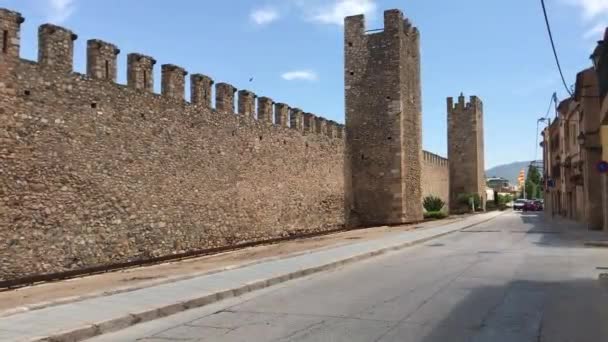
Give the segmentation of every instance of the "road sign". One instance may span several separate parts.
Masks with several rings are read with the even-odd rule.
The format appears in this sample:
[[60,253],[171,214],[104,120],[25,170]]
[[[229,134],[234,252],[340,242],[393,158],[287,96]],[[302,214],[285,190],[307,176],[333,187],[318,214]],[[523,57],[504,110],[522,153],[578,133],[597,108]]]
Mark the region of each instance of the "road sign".
[[597,163],[596,168],[599,173],[608,173],[608,162],[604,161],[601,161]]

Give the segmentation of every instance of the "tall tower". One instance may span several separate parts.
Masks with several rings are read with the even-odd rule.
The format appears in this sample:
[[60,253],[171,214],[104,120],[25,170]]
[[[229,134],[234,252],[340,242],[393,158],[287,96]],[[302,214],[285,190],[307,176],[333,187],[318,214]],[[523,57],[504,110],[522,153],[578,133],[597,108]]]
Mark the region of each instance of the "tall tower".
[[455,105],[451,97],[447,99],[448,123],[448,146],[450,197],[450,211],[462,209],[462,204],[458,202],[458,195],[463,194],[478,194],[482,200],[482,206],[485,210],[486,187],[485,182],[484,154],[483,109],[483,103],[477,96],[471,96],[469,102],[465,102],[465,98],[461,93]]
[[345,85],[346,107],[346,152],[345,171],[346,209],[347,221],[350,226],[366,226],[403,223],[422,220],[421,165],[422,161],[421,138],[421,99],[419,31],[406,20],[400,10],[389,10],[384,13],[384,30],[367,34],[363,15],[345,18]]

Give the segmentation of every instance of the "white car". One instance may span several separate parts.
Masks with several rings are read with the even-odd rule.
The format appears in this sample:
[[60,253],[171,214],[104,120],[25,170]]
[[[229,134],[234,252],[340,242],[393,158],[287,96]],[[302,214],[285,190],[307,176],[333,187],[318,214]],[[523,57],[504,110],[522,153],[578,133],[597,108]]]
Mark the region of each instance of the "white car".
[[519,199],[514,202],[513,207],[514,210],[521,210],[523,211],[524,206],[527,201],[528,200],[523,199]]

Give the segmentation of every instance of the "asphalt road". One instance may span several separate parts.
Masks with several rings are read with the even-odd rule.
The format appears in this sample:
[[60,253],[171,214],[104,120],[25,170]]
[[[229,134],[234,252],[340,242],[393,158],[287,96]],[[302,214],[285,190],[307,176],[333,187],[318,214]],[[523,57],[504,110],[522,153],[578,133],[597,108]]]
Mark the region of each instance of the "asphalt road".
[[598,280],[599,273],[608,272],[608,249],[585,247],[585,241],[608,238],[604,233],[591,233],[564,223],[545,223],[539,214],[508,213],[484,224],[413,247],[335,270],[286,283],[199,309],[193,310],[96,338],[90,341],[328,341],[391,341],[410,342],[462,341],[515,342],[608,341],[608,285],[602,285]]

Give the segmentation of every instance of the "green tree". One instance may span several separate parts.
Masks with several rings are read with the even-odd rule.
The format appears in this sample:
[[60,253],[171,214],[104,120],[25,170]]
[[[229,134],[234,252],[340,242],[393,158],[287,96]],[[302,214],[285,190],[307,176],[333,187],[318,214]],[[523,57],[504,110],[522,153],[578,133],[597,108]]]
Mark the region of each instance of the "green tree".
[[531,182],[537,185],[540,185],[541,181],[541,176],[538,170],[534,165],[530,165],[528,170],[527,179],[533,181]]
[[526,198],[528,199],[532,199],[537,198],[538,189],[538,185],[533,182],[533,181],[529,179],[527,180],[526,181],[525,186]]
[[[541,180],[541,175],[537,168],[533,165],[530,165],[528,171],[527,179],[525,189],[526,187],[526,197],[530,199],[535,198],[541,198],[541,191],[542,187]],[[532,185],[534,186],[528,184],[528,180]]]

